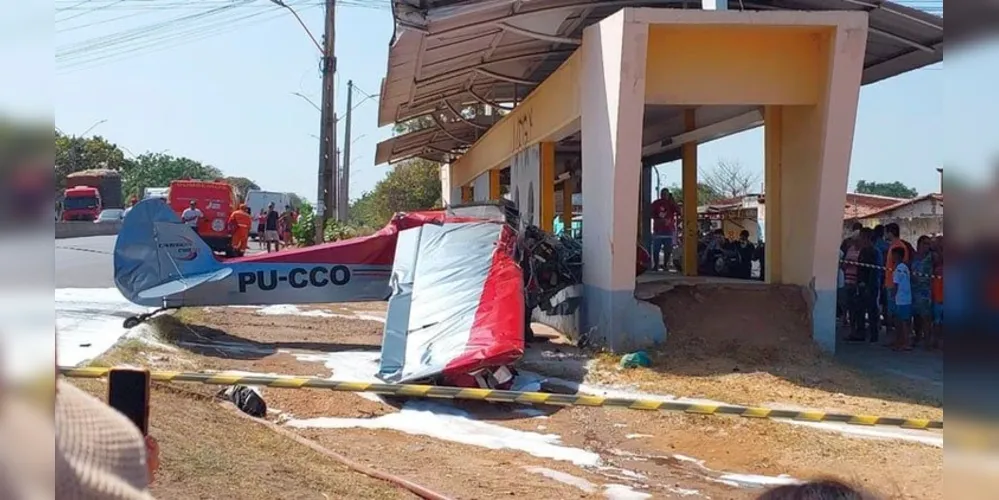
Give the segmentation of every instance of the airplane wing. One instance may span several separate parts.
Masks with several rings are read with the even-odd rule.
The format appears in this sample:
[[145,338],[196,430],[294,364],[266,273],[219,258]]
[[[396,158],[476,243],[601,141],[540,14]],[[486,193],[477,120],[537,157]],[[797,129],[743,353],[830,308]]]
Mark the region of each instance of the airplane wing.
[[441,225],[425,225],[400,231],[391,281],[393,292],[389,303],[382,348],[380,376],[390,382],[411,382],[442,377],[447,384],[474,386],[474,381],[466,380],[481,371],[499,368],[515,361],[524,352],[524,290],[521,271],[514,259],[515,233],[506,223],[477,220],[473,222],[445,222]]

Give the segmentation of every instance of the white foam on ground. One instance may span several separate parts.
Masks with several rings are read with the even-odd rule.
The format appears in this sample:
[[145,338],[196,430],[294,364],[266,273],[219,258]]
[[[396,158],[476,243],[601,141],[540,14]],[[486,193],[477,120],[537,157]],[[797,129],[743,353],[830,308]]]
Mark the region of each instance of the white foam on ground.
[[524,467],[527,471],[538,474],[561,483],[575,487],[587,493],[594,493],[599,489],[596,485],[585,479],[570,474],[555,470],[542,467]]
[[262,315],[288,315],[312,317],[321,317],[326,318],[334,317],[338,316],[328,311],[318,310],[300,310],[297,306],[289,304],[278,304],[264,307],[257,310],[256,313]]
[[625,435],[626,439],[635,439],[649,437],[654,437],[653,435],[647,434],[629,434]]
[[647,493],[636,491],[629,486],[616,484],[609,484],[604,486],[604,496],[611,500],[644,500],[652,497],[652,495]]
[[[285,425],[302,428],[361,428],[394,430],[415,435],[423,435],[449,441],[495,449],[511,449],[525,452],[538,457],[570,462],[583,466],[597,466],[600,462],[600,455],[581,449],[562,446],[558,435],[522,431],[474,419],[469,413],[442,403],[424,400],[406,402],[399,412],[372,418],[335,418],[291,419]],[[293,354],[301,361],[322,362],[333,371],[332,380],[367,382],[376,383],[382,382],[375,376],[378,369],[379,353],[371,351],[349,351],[323,354]]]
[[723,474],[716,479],[720,482],[733,483],[743,487],[767,487],[787,485],[801,484],[801,481],[786,475],[774,476],[770,476],[747,474]]
[[76,366],[100,356],[114,345],[127,331],[122,325],[125,318],[134,314],[148,312],[148,308],[130,303],[114,288],[107,289],[55,289],[56,339],[58,364],[65,366]]
[[288,421],[286,425],[298,428],[330,428],[335,429],[358,428],[393,430],[414,435],[423,435],[443,440],[492,449],[507,449],[525,452],[536,457],[565,461],[581,466],[597,466],[600,462],[600,455],[581,449],[562,446],[558,435],[521,431],[473,419],[467,412],[448,405],[430,401],[419,400],[406,403],[399,412],[372,418],[330,418],[326,417]]

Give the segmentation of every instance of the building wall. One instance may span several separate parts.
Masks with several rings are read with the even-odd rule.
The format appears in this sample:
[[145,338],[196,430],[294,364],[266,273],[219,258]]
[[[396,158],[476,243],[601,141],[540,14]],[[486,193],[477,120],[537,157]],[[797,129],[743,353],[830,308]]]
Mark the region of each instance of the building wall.
[[521,224],[532,224],[541,227],[540,214],[540,169],[541,165],[540,146],[537,144],[527,148],[514,156],[511,165],[510,198],[519,209]]

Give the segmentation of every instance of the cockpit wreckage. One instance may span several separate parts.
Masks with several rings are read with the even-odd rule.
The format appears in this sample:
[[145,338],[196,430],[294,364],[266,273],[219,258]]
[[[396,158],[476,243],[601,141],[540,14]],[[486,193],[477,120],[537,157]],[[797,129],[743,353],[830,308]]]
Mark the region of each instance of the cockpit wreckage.
[[[390,383],[430,383],[466,387],[508,388],[514,378],[510,366],[523,355],[526,340],[531,340],[530,319],[551,324],[557,329],[577,317],[582,286],[581,244],[567,236],[552,236],[532,226],[522,227],[515,207],[504,202],[398,214],[383,228],[372,235],[298,249],[220,260],[192,229],[185,225],[162,200],[148,199],[135,205],[123,223],[114,251],[114,281],[119,291],[132,303],[157,309],[124,321],[127,329],[166,309],[194,306],[305,304],[374,301],[388,301],[379,376]],[[649,255],[639,247],[639,273],[643,272]]]

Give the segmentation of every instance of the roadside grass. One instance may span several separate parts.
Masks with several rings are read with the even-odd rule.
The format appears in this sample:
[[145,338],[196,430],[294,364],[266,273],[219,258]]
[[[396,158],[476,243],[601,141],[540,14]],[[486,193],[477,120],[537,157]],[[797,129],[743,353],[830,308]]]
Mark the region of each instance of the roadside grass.
[[[219,388],[193,385],[178,386],[154,383],[152,387],[150,433],[159,441],[161,452],[161,467],[151,490],[156,499],[229,498],[252,499],[310,499],[325,500],[339,498],[416,498],[411,494],[385,482],[360,474],[311,449],[240,416],[233,409],[215,401],[212,395]],[[152,370],[189,369],[198,362],[194,356],[168,347],[172,340],[181,339],[183,324],[176,318],[164,316],[151,322],[151,330],[157,333],[155,340],[136,338],[125,339],[90,365],[107,367],[125,365],[148,366]],[[101,399],[105,398],[107,385],[105,380],[70,379],[70,382]]]

